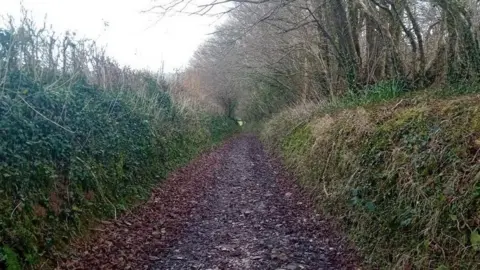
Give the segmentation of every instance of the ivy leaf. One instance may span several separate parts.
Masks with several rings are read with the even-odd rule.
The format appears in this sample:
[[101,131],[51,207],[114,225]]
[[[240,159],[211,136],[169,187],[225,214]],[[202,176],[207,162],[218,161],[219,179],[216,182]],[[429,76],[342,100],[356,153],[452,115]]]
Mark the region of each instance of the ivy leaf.
[[77,212],[83,212],[80,208],[74,205],[73,207],[72,205],[72,211]]
[[474,250],[476,251],[480,251],[480,235],[477,230],[476,230],[472,232],[470,236],[470,241]]
[[367,209],[371,212],[375,211],[376,207],[375,207],[374,203],[369,201],[370,202],[365,203],[367,204],[365,205]]

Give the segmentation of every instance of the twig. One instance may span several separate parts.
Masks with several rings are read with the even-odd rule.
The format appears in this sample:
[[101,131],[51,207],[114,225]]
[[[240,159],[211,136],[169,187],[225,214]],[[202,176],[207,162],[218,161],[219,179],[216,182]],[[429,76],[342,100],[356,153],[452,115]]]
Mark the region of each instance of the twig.
[[70,133],[74,134],[75,132],[67,128],[62,126],[54,121],[50,119],[37,110],[25,100],[22,96],[18,95],[19,98],[31,109],[46,120],[60,128]]
[[11,213],[10,218],[13,218],[13,216],[18,207],[20,206],[22,202],[19,202],[16,206]]
[[394,110],[404,102],[404,99],[401,100],[391,109]]

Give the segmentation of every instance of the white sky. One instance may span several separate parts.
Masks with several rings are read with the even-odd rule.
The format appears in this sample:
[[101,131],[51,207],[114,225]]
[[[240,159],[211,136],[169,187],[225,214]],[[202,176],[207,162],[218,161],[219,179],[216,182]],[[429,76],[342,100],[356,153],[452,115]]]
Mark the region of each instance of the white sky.
[[[217,18],[181,15],[163,18],[160,22],[158,15],[141,13],[141,11],[153,6],[152,0],[23,0],[22,4],[30,12],[39,25],[42,24],[46,15],[48,25],[52,25],[54,30],[59,33],[68,30],[76,31],[78,37],[94,38],[99,44],[106,45],[108,54],[116,59],[119,63],[137,68],[147,68],[155,71],[161,68],[163,61],[167,72],[186,66],[195,49],[203,42],[214,29],[214,25],[219,24]],[[20,19],[21,0],[2,0],[0,15],[10,15]],[[109,26],[105,27],[104,22],[108,22]]]

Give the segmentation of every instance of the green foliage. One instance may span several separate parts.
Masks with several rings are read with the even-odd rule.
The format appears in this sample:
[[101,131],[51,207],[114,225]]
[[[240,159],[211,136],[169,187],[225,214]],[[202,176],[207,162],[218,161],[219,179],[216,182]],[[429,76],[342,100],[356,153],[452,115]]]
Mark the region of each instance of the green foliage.
[[206,126],[211,138],[214,142],[219,142],[225,138],[225,134],[228,134],[232,132],[232,125],[237,125],[237,124],[234,119],[233,121],[232,119],[225,116],[211,116],[207,117],[205,122]]
[[479,93],[480,91],[480,83],[477,78],[477,80],[471,80],[467,82],[450,84],[438,90],[433,92],[436,96],[443,97],[449,97],[461,95]]
[[331,109],[342,109],[349,108],[357,106],[362,106],[370,104],[375,104],[391,100],[404,95],[409,91],[405,83],[398,81],[393,80],[391,81],[385,81],[366,87],[360,91],[351,91],[337,100],[332,101],[327,107]]
[[475,231],[471,232],[470,237],[470,242],[472,246],[472,248],[476,251],[480,251],[480,235],[476,229]]
[[[477,160],[480,149],[480,95],[441,100],[426,100],[422,97],[404,98],[403,102],[392,101],[386,104],[364,103],[370,106],[330,111],[326,115],[324,109],[310,112],[310,116],[288,116],[283,112],[267,123],[262,136],[270,148],[280,152],[289,168],[296,173],[300,182],[317,202],[325,214],[339,218],[367,259],[373,266],[401,269],[409,268],[420,269],[478,269],[478,251],[480,223],[480,167]],[[290,132],[276,132],[283,129]]]
[[1,267],[3,262],[5,269],[7,270],[20,270],[22,269],[19,261],[18,256],[12,249],[7,246],[4,246],[0,251],[0,265]]
[[[235,132],[237,127],[234,121],[222,116],[202,115],[179,109],[165,90],[168,85],[147,72],[125,71],[124,75],[129,77],[129,84],[125,86],[122,82],[112,81],[121,88],[103,89],[87,79],[91,74],[76,76],[54,70],[52,76],[35,77],[34,74],[46,74],[52,69],[39,66],[35,73],[22,69],[23,65],[14,66],[13,57],[6,52],[3,44],[11,40],[5,31],[0,31],[0,63],[10,62],[5,59],[10,57],[11,68],[0,84],[0,241],[3,245],[1,260],[11,270],[38,264],[42,260],[63,251],[71,238],[86,231],[95,219],[115,217],[140,201],[148,198],[151,188],[156,185],[171,171],[186,163],[200,152]],[[111,68],[110,73],[122,70],[110,62],[104,68]],[[135,85],[141,85],[143,89],[134,89]],[[0,66],[0,74],[7,72]]]
[[[89,217],[116,216],[123,209],[148,195],[150,188],[170,171],[185,163],[207,146],[220,141],[236,129],[235,122],[219,116],[205,116],[200,119],[190,119],[176,112],[168,98],[160,98],[151,110],[134,106],[139,100],[133,100],[128,93],[118,93],[104,92],[87,85],[78,85],[71,89],[62,88],[53,91],[34,87],[10,88],[0,95],[0,137],[0,182],[2,197],[0,201],[0,240],[22,255],[22,259],[36,262],[40,256],[53,251],[55,247],[88,226]],[[160,110],[161,116],[156,116]]]
[[312,133],[311,128],[307,125],[302,125],[295,128],[286,139],[282,142],[282,151],[285,152],[291,152],[291,153],[295,152],[299,155],[305,154],[309,149],[309,145],[312,140]]

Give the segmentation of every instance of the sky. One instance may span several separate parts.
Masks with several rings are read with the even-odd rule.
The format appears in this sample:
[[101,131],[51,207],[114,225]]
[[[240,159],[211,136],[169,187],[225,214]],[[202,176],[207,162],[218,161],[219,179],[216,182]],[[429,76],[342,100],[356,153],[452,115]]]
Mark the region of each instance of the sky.
[[53,29],[59,33],[69,30],[77,33],[78,37],[90,38],[107,47],[107,53],[114,58],[121,64],[140,69],[144,68],[156,71],[160,69],[163,62],[166,73],[185,67],[196,49],[208,36],[220,22],[218,18],[182,15],[171,16],[162,18],[158,15],[150,13],[146,14],[141,12],[154,5],[152,0],[19,0],[2,0],[0,15],[11,15],[18,19],[20,18],[21,4],[27,9],[38,24],[42,25],[46,18],[47,25],[52,25]]

